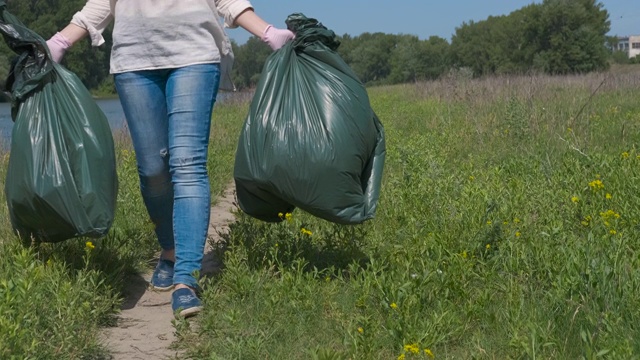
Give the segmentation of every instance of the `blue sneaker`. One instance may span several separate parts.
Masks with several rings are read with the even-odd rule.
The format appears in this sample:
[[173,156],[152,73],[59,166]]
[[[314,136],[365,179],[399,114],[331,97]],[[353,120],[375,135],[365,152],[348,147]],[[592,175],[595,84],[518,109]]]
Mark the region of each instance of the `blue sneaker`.
[[163,291],[167,291],[172,289],[174,285],[173,283],[174,271],[174,262],[160,258],[154,271],[150,283],[152,288],[156,290]]
[[172,295],[172,310],[176,316],[189,317],[195,315],[202,310],[201,302],[200,301],[193,290],[188,288],[181,288],[174,291]]

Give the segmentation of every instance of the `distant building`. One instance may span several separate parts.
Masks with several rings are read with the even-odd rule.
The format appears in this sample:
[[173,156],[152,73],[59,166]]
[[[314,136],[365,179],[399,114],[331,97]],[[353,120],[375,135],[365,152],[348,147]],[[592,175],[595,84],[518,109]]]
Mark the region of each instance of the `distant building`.
[[617,37],[618,43],[613,45],[613,50],[626,52],[629,58],[633,58],[640,54],[640,35],[635,35],[637,36]]

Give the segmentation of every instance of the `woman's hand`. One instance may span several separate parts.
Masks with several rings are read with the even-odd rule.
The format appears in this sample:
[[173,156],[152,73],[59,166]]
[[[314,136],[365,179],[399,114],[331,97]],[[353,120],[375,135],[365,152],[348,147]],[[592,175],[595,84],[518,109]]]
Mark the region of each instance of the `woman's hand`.
[[46,42],[54,61],[58,63],[62,60],[63,56],[70,47],[88,34],[87,30],[79,26],[73,24],[69,24],[53,36]]
[[294,33],[286,29],[282,29],[276,28],[266,22],[261,18],[255,14],[252,8],[249,8],[236,17],[235,22],[236,25],[240,26],[254,35],[259,37],[275,51],[282,47],[285,43],[295,37]]
[[287,42],[295,37],[294,33],[287,29],[280,29],[276,28],[269,24],[262,35],[262,40],[268,44],[273,51],[280,49]]
[[50,52],[53,60],[58,64],[62,59],[67,50],[71,47],[72,43],[65,36],[59,32],[58,32],[53,36],[46,42]]

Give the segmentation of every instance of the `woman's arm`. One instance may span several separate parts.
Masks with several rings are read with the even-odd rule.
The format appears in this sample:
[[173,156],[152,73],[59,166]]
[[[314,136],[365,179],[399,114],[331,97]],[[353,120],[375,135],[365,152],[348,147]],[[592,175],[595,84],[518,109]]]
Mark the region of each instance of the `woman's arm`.
[[88,35],[90,35],[92,41],[92,45],[97,46],[105,42],[101,34],[109,23],[113,20],[113,16],[111,13],[110,0],[88,0],[83,9],[75,14],[69,25],[58,32],[46,42],[54,61],[59,62],[70,47]]
[[261,38],[262,38],[265,31],[269,25],[269,24],[257,15],[255,13],[252,8],[248,8],[236,17],[235,20],[234,25],[239,26],[243,28],[252,34]]
[[[74,38],[68,38],[74,43],[81,39],[88,34],[90,37],[93,46],[98,46],[104,43],[102,33],[105,29],[112,21],[113,17],[110,0],[88,0],[83,9],[75,14],[71,21],[71,25],[76,25],[80,30],[68,26],[64,30],[63,35],[67,33]],[[87,33],[82,32],[80,29],[85,29]]]
[[86,29],[71,23],[58,32],[72,45],[77,42],[89,34],[89,33]]
[[219,13],[224,17],[226,27],[233,28],[240,26],[252,34],[259,37],[270,46],[273,50],[277,50],[294,37],[294,35],[290,30],[276,28],[269,24],[256,14],[250,2],[246,0],[215,0],[215,6]]

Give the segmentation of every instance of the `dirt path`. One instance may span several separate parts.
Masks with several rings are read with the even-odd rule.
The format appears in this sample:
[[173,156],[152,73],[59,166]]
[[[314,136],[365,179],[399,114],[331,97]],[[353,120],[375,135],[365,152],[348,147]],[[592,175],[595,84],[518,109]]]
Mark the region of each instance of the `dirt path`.
[[[114,360],[142,359],[147,360],[174,358],[179,357],[179,353],[169,348],[175,339],[172,323],[173,316],[171,310],[171,292],[155,292],[147,289],[148,280],[151,276],[151,272],[142,277],[133,278],[124,291],[125,300],[118,318],[118,326],[105,329],[102,335],[103,340],[107,348],[111,350]],[[235,219],[232,210],[234,206],[234,189],[232,183],[211,210],[209,230],[209,240],[206,245],[203,263],[203,274],[215,273],[220,268],[220,262],[214,257],[209,243],[220,239],[219,233],[228,230],[227,225]]]

